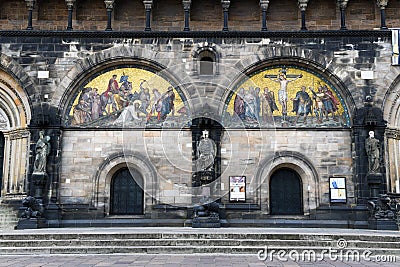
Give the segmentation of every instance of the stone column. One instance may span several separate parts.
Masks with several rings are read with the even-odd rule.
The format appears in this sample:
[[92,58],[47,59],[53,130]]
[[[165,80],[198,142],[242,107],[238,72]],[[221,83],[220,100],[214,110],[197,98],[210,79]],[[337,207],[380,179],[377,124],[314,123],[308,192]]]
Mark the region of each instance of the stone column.
[[223,31],[228,31],[228,13],[230,5],[230,0],[221,0],[221,4],[222,4],[224,20],[223,27]]
[[190,31],[189,23],[190,19],[190,14],[191,0],[183,0],[184,14],[184,31]]
[[112,31],[111,21],[112,19],[112,13],[114,5],[114,0],[105,0],[104,2],[106,6],[107,14],[108,17],[107,22],[107,28],[104,30],[108,31]]
[[35,3],[35,0],[25,0],[27,8],[28,8],[28,23],[27,30],[31,30],[33,29],[32,24],[33,15],[33,11]]
[[72,23],[73,12],[74,4],[76,0],[66,0],[66,4],[68,9],[68,23],[67,30],[73,30]]
[[145,6],[146,22],[145,31],[151,31],[151,11],[153,3],[153,0],[143,0],[144,6]]
[[308,29],[306,27],[305,14],[308,2],[308,0],[298,0],[298,4],[301,12],[301,30],[304,31]]
[[377,0],[377,4],[380,9],[381,17],[381,29],[388,29],[387,25],[386,27],[386,22],[385,9],[388,3],[388,0]]
[[345,12],[347,7],[348,1],[349,0],[338,0],[338,4],[340,9],[341,21],[341,26],[340,30],[347,30],[345,19]]
[[261,31],[267,31],[267,11],[269,3],[269,0],[260,0],[260,4],[262,13],[262,27]]

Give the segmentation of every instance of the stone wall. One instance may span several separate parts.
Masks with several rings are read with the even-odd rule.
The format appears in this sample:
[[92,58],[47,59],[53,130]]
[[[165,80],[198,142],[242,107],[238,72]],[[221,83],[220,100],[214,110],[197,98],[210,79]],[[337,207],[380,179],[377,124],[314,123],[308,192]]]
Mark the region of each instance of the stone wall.
[[[100,0],[77,0],[75,6],[73,20],[74,30],[105,30],[107,22],[107,16],[104,1]],[[67,23],[67,8],[64,0],[57,0],[53,1],[38,1],[33,13],[34,23],[34,29],[47,30],[65,30]],[[340,12],[335,1],[323,0],[309,2],[306,12],[307,26],[309,30],[336,30],[340,28]],[[296,1],[283,0],[276,2],[270,2],[267,14],[267,24],[269,30],[299,30],[301,23],[301,15]],[[231,1],[229,21],[230,30],[261,30],[261,12],[258,0],[240,0],[238,1]],[[221,4],[219,0],[205,0],[201,1],[192,1],[191,20],[191,30],[214,30],[218,31],[222,29],[223,20]],[[380,11],[375,1],[357,0],[349,2],[346,11],[347,25],[348,29],[372,29],[380,27]],[[155,1],[152,13],[152,30],[183,30],[183,6],[180,0],[169,0],[167,1]],[[133,1],[116,1],[114,9],[112,23],[114,30],[144,30],[144,6],[141,0]],[[0,30],[19,30],[27,28],[28,13],[25,3],[19,0],[1,1],[0,22]],[[399,1],[388,1],[387,11],[387,27],[398,27],[399,23],[398,13],[400,6]]]

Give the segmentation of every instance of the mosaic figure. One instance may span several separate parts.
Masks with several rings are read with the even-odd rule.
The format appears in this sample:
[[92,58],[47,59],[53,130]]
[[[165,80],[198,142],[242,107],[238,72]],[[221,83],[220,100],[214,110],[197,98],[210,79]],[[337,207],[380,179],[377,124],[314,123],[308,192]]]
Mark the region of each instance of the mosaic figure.
[[303,85],[301,88],[301,91],[298,91],[295,98],[292,98],[293,104],[293,108],[292,112],[296,112],[296,116],[295,123],[297,123],[300,116],[304,116],[304,124],[306,124],[307,116],[309,114],[311,114],[312,101],[309,95],[306,91],[306,86]]

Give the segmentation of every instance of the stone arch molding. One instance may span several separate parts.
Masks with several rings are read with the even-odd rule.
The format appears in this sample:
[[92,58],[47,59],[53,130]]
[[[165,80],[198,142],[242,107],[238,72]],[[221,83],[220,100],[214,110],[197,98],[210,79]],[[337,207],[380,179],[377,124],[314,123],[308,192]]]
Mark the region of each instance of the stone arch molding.
[[[356,85],[346,69],[336,65],[332,60],[312,50],[298,47],[264,46],[252,55],[244,58],[240,60],[234,65],[238,72],[234,77],[230,79],[230,84],[227,88],[232,88],[247,76],[264,67],[269,66],[277,65],[294,64],[305,67],[322,75],[338,88],[342,95],[349,112],[351,112],[355,109],[357,105],[351,92],[356,90]],[[230,90],[227,89],[222,97],[221,105],[218,110],[222,114],[226,100],[229,96]]]
[[109,204],[110,200],[111,180],[115,173],[122,168],[127,167],[136,170],[141,176],[143,180],[144,199],[144,210],[146,213],[146,207],[149,207],[152,201],[156,198],[158,185],[157,187],[157,175],[155,170],[150,162],[146,160],[146,156],[136,152],[130,151],[126,151],[113,154],[107,157],[99,167],[95,175],[92,193],[92,205],[98,208],[104,208],[105,213],[109,215],[110,208]]
[[[120,65],[125,65],[134,64],[146,66],[153,68],[171,79],[176,84],[181,86],[189,83],[181,81],[183,71],[182,66],[177,65],[177,68],[171,68],[175,60],[162,57],[160,56],[157,51],[141,46],[127,46],[124,45],[115,47],[97,52],[84,58],[79,60],[67,73],[58,86],[51,100],[50,104],[53,106],[57,106],[61,116],[65,114],[65,109],[73,96],[74,91],[84,82],[86,78],[102,70]],[[185,88],[181,88],[182,91],[189,100],[187,91]]]
[[383,100],[382,107],[384,115],[384,120],[388,121],[388,128],[400,128],[400,69],[391,66],[391,72],[385,76],[389,78],[384,80],[386,84],[385,88],[389,88],[386,92]]
[[28,92],[35,92],[33,83],[22,67],[11,58],[1,53],[0,58],[0,130],[4,136],[4,157],[2,173],[1,195],[7,194],[26,193],[27,189],[27,185],[26,181],[29,150],[29,142],[30,134],[28,130],[28,126],[31,120],[32,115],[31,106],[31,102],[28,96]]
[[273,173],[277,170],[285,167],[296,171],[299,175],[302,181],[304,212],[305,216],[311,211],[316,209],[319,205],[321,197],[320,194],[318,178],[318,173],[309,159],[304,155],[298,152],[292,151],[279,151],[274,154],[273,157],[268,158],[261,162],[260,167],[257,171],[256,178],[261,184],[263,194],[261,197],[263,202],[268,201],[267,209],[269,212],[269,199],[270,201],[269,188],[270,180]]

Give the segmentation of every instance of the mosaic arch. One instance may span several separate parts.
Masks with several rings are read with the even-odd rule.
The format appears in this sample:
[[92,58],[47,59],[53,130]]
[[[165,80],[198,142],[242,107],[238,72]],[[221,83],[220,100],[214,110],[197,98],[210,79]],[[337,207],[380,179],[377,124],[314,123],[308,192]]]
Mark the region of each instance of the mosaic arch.
[[343,98],[336,87],[322,76],[308,69],[297,66],[289,65],[275,65],[261,70],[250,75],[236,84],[225,101],[223,125],[227,127],[267,127],[350,127],[350,122],[349,113]]
[[174,85],[172,81],[152,69],[141,66],[123,66],[99,72],[87,79],[79,89],[75,93],[68,107],[66,119],[66,126],[77,127],[150,127],[171,126],[175,127],[184,126],[189,116],[189,110],[185,96],[179,87]]

